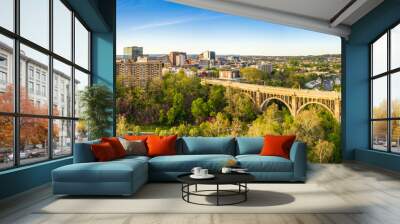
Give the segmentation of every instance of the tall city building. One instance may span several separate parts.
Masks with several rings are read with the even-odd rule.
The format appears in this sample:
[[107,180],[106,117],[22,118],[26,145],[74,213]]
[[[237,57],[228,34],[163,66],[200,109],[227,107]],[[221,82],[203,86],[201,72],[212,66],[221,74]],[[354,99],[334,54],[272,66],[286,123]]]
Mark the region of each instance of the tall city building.
[[239,70],[220,70],[219,73],[219,78],[221,79],[225,79],[232,80],[239,79],[240,77]]
[[176,57],[176,66],[182,66],[186,64],[186,54],[178,54]]
[[204,51],[206,52],[202,52],[199,56],[199,60],[215,60],[216,56],[215,52],[213,51]]
[[124,47],[124,58],[127,59],[132,59],[136,61],[138,57],[143,56],[143,47],[131,46],[133,47]]
[[[170,52],[169,55],[169,60],[171,64],[171,66],[179,66],[183,65],[187,58],[187,54],[184,52]],[[178,61],[179,65],[177,63]]]
[[118,60],[117,63],[117,77],[120,82],[125,86],[132,87],[138,87],[145,88],[149,82],[153,79],[158,77],[161,78],[162,76],[162,61],[146,61],[136,62],[132,60]]
[[273,68],[272,64],[263,62],[260,64],[256,65],[256,68],[260,70],[269,74],[272,73]]

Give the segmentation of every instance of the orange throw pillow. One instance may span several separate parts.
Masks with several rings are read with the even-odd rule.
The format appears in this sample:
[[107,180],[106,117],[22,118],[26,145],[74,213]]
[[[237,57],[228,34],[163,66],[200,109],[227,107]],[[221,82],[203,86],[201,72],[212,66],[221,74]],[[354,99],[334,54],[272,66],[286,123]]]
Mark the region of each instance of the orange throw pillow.
[[130,135],[126,135],[125,134],[124,139],[131,141],[136,141],[138,140],[143,141],[145,142],[149,136],[147,135],[138,136]]
[[115,154],[115,152],[111,144],[107,142],[103,142],[103,143],[96,144],[92,144],[91,147],[91,149],[97,161],[101,162],[113,160],[117,158],[117,157]]
[[177,136],[175,135],[173,136],[149,136],[147,139],[148,152],[148,156],[152,157],[166,155],[176,155],[176,144]]
[[262,149],[260,155],[265,156],[279,156],[288,159],[290,158],[290,149],[296,138],[296,136],[295,135],[291,136],[280,136],[266,135],[264,138],[264,144]]
[[124,157],[126,156],[126,152],[121,143],[117,137],[103,137],[101,140],[101,142],[106,142],[110,143],[110,144],[114,150],[115,154],[117,157],[118,158]]

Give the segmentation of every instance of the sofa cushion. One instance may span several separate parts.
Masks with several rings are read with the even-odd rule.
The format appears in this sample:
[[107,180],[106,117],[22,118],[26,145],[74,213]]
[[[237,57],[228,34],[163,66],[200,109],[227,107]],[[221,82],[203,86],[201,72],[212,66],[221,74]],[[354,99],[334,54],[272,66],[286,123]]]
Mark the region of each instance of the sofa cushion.
[[293,170],[293,164],[291,160],[286,159],[282,157],[272,156],[249,155],[239,155],[235,157],[238,161],[241,168],[247,168],[249,172],[292,172]]
[[202,167],[214,172],[218,171],[226,164],[228,160],[235,159],[232,155],[218,155],[212,154],[214,155],[185,155],[163,156],[155,157],[149,160],[149,170],[154,172],[155,171],[172,172],[170,171],[179,172],[190,172],[193,167]]
[[147,155],[147,150],[145,142],[141,140],[127,140],[123,138],[119,138],[120,141],[126,152],[126,155],[138,155],[143,156]]
[[296,135],[282,136],[266,135],[264,138],[264,144],[262,149],[260,155],[265,156],[278,156],[283,157],[287,159],[290,159],[290,149],[296,138]]
[[96,160],[101,162],[113,160],[118,158],[115,151],[110,143],[106,142],[104,142],[97,144],[93,144],[91,145],[91,149],[96,159]]
[[237,137],[236,139],[237,143],[236,148],[236,155],[253,154],[258,154],[260,153],[264,143],[264,138],[262,137]]
[[144,141],[146,141],[148,136],[146,135],[137,136],[131,135],[126,135],[125,134],[124,139],[132,141],[139,140],[146,142]]
[[146,156],[133,155],[129,155],[131,156],[126,156],[126,157],[115,160],[112,162],[116,162],[120,161],[119,162],[123,161],[124,162],[128,162],[128,163],[132,161],[139,160],[137,161],[147,162],[151,158]]
[[126,156],[126,152],[118,137],[105,137],[101,138],[102,143],[104,142],[108,142],[112,147],[114,151],[117,158],[121,158]]
[[235,151],[235,143],[234,138],[228,137],[182,137],[182,154],[190,155],[209,154],[217,154],[234,155]]
[[56,169],[52,171],[53,177],[53,181],[62,182],[128,182],[132,181],[132,177],[135,172],[143,172],[147,165],[144,161],[138,159],[134,159],[126,160],[128,159],[122,160],[117,160],[106,162],[79,163],[67,165]]
[[148,156],[154,157],[154,156],[175,155],[176,153],[176,145],[177,135],[173,135],[171,136],[149,136],[146,141],[148,148]]

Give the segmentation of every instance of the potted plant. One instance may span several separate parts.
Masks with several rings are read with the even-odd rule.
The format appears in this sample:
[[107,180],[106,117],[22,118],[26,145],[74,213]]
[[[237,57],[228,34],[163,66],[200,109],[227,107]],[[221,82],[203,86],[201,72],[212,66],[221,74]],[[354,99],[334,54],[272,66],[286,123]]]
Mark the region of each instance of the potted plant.
[[97,139],[103,137],[109,136],[110,134],[109,130],[112,125],[113,105],[113,93],[104,85],[100,84],[96,84],[89,87],[86,87],[84,91],[81,92],[80,97],[80,106],[82,109],[82,119],[84,120],[88,130],[88,137],[90,140]]

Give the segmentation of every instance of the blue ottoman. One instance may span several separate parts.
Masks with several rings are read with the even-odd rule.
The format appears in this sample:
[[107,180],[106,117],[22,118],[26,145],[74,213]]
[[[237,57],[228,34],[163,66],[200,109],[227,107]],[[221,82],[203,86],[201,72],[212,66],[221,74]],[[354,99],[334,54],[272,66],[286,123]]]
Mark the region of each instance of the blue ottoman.
[[124,159],[106,162],[100,162],[78,163],[60,167],[52,171],[53,187],[53,193],[56,194],[79,195],[131,195],[137,191],[141,186],[147,182],[148,178],[148,165],[146,159],[130,158],[126,158]]

